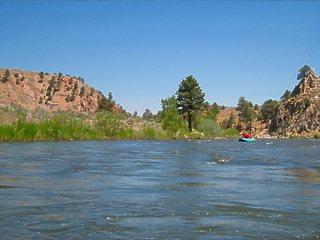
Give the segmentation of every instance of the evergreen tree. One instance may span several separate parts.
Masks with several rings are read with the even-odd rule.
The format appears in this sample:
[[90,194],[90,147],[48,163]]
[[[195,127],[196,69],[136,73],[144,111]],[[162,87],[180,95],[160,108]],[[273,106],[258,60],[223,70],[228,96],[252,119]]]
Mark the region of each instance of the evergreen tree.
[[176,93],[178,103],[178,107],[180,111],[182,114],[186,114],[188,122],[188,127],[190,132],[192,132],[192,126],[194,119],[195,113],[199,110],[200,110],[204,103],[204,99],[205,95],[202,91],[202,90],[197,80],[191,75],[181,81],[179,88]]
[[246,102],[245,97],[241,96],[238,101],[237,108],[235,108],[239,111],[242,111],[242,109],[244,106]]
[[274,114],[276,108],[278,104],[278,101],[276,100],[268,99],[270,100],[266,100],[261,107],[259,114],[260,115],[259,120],[261,120],[265,123],[269,122]]
[[288,100],[291,96],[291,91],[290,90],[286,90],[282,96],[280,97],[280,101],[284,101]]
[[99,100],[98,105],[98,109],[96,110],[101,111],[111,111],[114,105],[112,102],[103,95],[102,96]]
[[112,102],[114,102],[113,96],[111,91],[110,93],[109,91],[108,95],[108,99]]
[[42,70],[38,75],[40,79],[40,80],[38,81],[42,83],[45,76],[44,72]]
[[207,115],[206,118],[209,119],[210,119],[216,122],[217,121],[217,117],[220,111],[220,109],[219,105],[215,102],[214,102],[207,111]]
[[63,76],[63,73],[59,72],[58,76],[58,80],[61,80]]
[[92,87],[90,92],[90,96],[94,96],[93,95],[95,91],[96,90]]
[[231,114],[227,120],[226,123],[226,127],[229,128],[233,128],[233,127],[236,123],[236,119],[234,114],[233,113],[232,111]]
[[139,112],[135,111],[134,110],[133,117],[138,117],[138,113]]
[[246,100],[243,103],[241,110],[240,117],[240,121],[244,123],[249,131],[251,131],[251,129],[252,121],[256,118],[256,114],[252,107],[252,102],[250,105],[250,102]]
[[56,83],[55,77],[53,75],[51,79],[49,82],[48,90],[51,90],[49,91],[53,90]]
[[146,109],[145,110],[145,111],[142,116],[142,118],[150,120],[152,117],[153,119],[153,115],[150,109],[148,108]]
[[83,78],[79,76],[78,79],[80,81],[83,83],[84,83],[84,78]]
[[82,97],[84,96],[85,92],[85,88],[83,85],[80,90],[79,96]]
[[237,108],[238,111],[242,112],[243,108],[247,105],[249,106],[247,107],[253,108],[253,103],[247,100],[246,99],[245,97],[241,96],[239,99],[238,103]]
[[11,74],[9,69],[6,69],[3,77],[2,78],[2,82],[4,82],[4,83],[8,81]]
[[308,65],[304,65],[299,71],[297,75],[297,80],[299,80],[299,81],[305,77],[309,72],[311,69]]

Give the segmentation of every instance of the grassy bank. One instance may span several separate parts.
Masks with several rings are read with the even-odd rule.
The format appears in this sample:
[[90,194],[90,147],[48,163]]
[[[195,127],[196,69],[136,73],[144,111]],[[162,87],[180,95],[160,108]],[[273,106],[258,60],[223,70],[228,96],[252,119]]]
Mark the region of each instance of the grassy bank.
[[0,107],[0,119],[2,123],[0,126],[0,141],[53,141],[76,140],[94,140],[117,139],[175,139],[198,138],[238,137],[238,133],[235,129],[222,130],[216,123],[204,122],[199,129],[191,133],[185,128],[176,133],[165,131],[161,128],[161,122],[153,120],[145,120],[138,117],[135,118],[122,115],[116,115],[109,112],[91,113],[82,113],[61,111],[55,112],[46,112],[41,110],[31,112],[19,107]]
[[1,122],[0,129],[0,141],[49,141],[72,140],[93,140],[116,139],[164,139],[168,137],[158,124],[151,122],[143,121],[140,119],[129,118],[123,115],[116,115],[109,112],[91,113],[85,113],[61,111],[55,112],[46,112],[42,110],[30,112],[18,106],[7,106],[0,108],[0,118]]

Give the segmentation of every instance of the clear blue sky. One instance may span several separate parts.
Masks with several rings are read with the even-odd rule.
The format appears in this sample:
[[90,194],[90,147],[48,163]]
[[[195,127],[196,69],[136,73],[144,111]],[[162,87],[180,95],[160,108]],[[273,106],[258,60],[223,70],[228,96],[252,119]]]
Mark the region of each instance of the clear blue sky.
[[175,94],[181,80],[190,75],[195,76],[206,95],[206,100],[210,103],[216,102],[220,105],[236,106],[240,95],[256,104],[261,104],[268,99],[279,99],[286,89],[292,90],[297,83],[296,74],[303,65],[307,64],[320,75],[320,1],[155,1],[0,1],[1,16],[0,21],[0,67],[54,73],[60,72],[85,78],[85,82],[101,91],[107,96],[112,91],[115,100],[130,112],[137,110],[141,115],[147,107],[154,113],[161,109],[160,100]]

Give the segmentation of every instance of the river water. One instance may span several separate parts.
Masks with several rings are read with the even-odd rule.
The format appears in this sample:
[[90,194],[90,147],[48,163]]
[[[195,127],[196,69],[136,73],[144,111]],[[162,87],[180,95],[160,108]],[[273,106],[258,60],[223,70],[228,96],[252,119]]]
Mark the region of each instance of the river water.
[[0,239],[316,239],[320,238],[320,140],[272,139],[260,139],[253,143],[240,143],[233,139],[219,140],[165,141],[142,140],[45,142],[19,143],[0,143]]

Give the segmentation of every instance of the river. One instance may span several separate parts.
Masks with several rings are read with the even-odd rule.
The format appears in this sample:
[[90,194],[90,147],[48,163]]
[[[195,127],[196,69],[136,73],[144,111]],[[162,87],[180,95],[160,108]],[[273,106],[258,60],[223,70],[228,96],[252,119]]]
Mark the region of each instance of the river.
[[320,140],[276,139],[259,139],[253,143],[239,143],[235,138],[221,140],[192,140],[188,141],[142,140],[44,142],[16,143],[0,143],[0,239],[6,239],[316,239],[320,238]]

